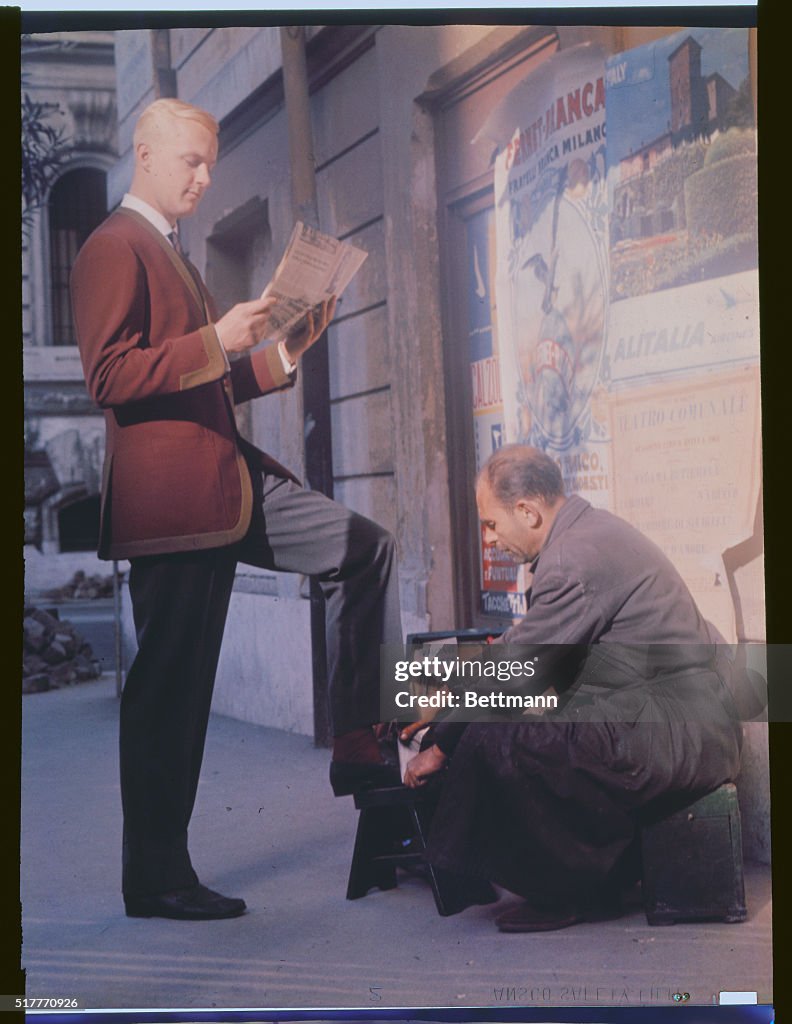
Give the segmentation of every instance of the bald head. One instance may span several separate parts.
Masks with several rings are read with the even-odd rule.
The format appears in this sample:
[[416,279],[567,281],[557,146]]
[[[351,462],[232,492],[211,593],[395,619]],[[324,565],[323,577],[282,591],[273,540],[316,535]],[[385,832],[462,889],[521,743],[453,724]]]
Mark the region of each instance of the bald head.
[[561,473],[554,460],[537,449],[524,445],[509,445],[497,450],[487,461],[479,473],[476,488],[476,497],[485,544],[495,546],[518,562],[530,562],[537,556],[549,532],[556,515],[565,500]]
[[508,507],[513,506],[520,498],[539,498],[551,506],[564,497],[563,479],[557,463],[549,456],[540,450],[527,445],[511,444],[496,450],[489,458],[479,473],[477,483],[486,482],[499,502]]

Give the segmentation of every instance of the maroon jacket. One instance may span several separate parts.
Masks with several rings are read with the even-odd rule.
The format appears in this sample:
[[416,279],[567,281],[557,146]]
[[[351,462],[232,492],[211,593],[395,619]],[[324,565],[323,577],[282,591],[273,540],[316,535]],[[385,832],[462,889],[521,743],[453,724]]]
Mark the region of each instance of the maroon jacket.
[[136,212],[120,207],[90,236],[78,255],[72,274],[72,297],[77,338],[89,393],[105,412],[107,439],[103,480],[99,556],[108,560],[229,545],[241,539],[248,529],[252,508],[252,487],[247,463],[290,477],[291,473],[239,437],[232,405],[292,385],[274,344],[232,362],[229,371],[213,323],[218,318],[211,299],[198,277],[158,231]]

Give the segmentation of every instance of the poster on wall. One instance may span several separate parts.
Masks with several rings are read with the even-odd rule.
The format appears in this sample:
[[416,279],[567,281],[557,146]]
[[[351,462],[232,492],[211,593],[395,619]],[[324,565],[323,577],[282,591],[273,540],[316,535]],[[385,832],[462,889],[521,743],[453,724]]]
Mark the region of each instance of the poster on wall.
[[608,59],[606,67],[606,108],[610,128],[607,148],[609,207],[610,311],[603,375],[610,386],[631,385],[662,375],[702,373],[759,360],[756,143],[748,59],[748,34],[746,29],[691,29]]
[[[728,578],[723,553],[753,535],[759,496],[758,294],[756,145],[746,29],[687,29],[643,46],[607,57],[591,44],[557,52],[506,97],[481,130],[500,146],[495,163],[496,292],[503,441],[533,444],[558,460],[567,490],[632,521],[673,557],[704,611],[729,639],[736,638],[734,603],[737,575]],[[739,566],[742,619],[760,620],[762,560]],[[702,488],[696,475],[707,458],[719,458],[727,485]],[[754,380],[743,388],[728,431],[716,409],[728,408],[735,382]],[[710,515],[723,517],[723,529],[697,530]],[[676,522],[674,537],[662,524]]]
[[580,493],[597,506],[610,506],[610,481],[607,414],[598,398],[598,384],[604,347],[608,308],[606,139],[604,55],[596,46],[585,45],[555,54],[510,94],[482,131],[498,139],[500,147],[494,170],[498,265],[496,283],[505,440],[535,445],[557,459],[568,491]]
[[[466,219],[466,242],[467,246],[469,350],[474,438],[475,466],[477,472],[492,452],[504,444],[503,408],[494,294],[495,235],[493,209],[488,207]],[[486,615],[515,617],[526,612],[524,571],[494,547],[485,545],[480,534],[480,611]]]
[[[735,579],[729,580],[722,554],[753,535],[760,485],[760,438],[756,143],[746,29],[689,29],[613,57],[605,63],[608,162],[610,303],[601,376],[610,412],[614,472],[613,509],[661,545],[684,576],[701,609],[729,640],[737,640],[734,599]],[[761,621],[761,556],[744,568],[740,599],[743,620]]]
[[609,403],[612,425],[614,464],[619,467],[614,479],[614,505],[620,514],[657,543],[684,577],[704,618],[714,623],[729,642],[737,641],[733,597],[722,555],[751,532],[760,483],[760,411],[758,366],[706,377],[623,391]]
[[608,59],[606,69],[606,104],[609,127],[607,152],[609,189],[611,297],[613,301],[661,293],[669,289],[737,275],[737,283],[749,282],[757,266],[756,179],[756,144],[748,59],[748,33],[746,29],[690,29]]

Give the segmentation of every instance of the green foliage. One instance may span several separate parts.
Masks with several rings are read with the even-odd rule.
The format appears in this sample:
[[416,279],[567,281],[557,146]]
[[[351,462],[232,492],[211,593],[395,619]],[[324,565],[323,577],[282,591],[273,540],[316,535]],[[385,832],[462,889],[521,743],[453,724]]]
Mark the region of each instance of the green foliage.
[[721,134],[710,144],[705,157],[704,164],[708,166],[726,158],[747,154],[754,154],[756,150],[756,141],[755,132],[750,129],[733,128]]
[[62,160],[64,137],[64,128],[56,128],[48,119],[54,108],[34,100],[25,92],[22,98],[22,118],[21,122],[23,225],[29,227],[33,212],[42,205]]
[[754,113],[753,98],[751,88],[750,76],[746,76],[740,84],[736,94],[730,101],[727,108],[727,123],[732,126],[746,128],[754,126]]
[[708,165],[685,181],[685,200],[688,231],[725,237],[735,234],[751,234],[756,232],[756,207],[757,195],[756,162],[753,153],[741,153],[737,155],[726,156]]
[[655,250],[650,264],[645,255],[620,261],[612,270],[611,284],[614,297],[618,299],[653,292],[752,269],[757,264],[757,238],[755,232],[745,232],[724,238],[708,233],[695,233],[687,236],[685,241]]
[[689,245],[689,254],[677,256],[674,264],[657,272],[654,281],[657,290],[728,275],[750,269],[756,266],[757,256],[757,242],[755,234],[744,233],[713,241],[703,240],[699,246],[694,242]]
[[657,199],[672,201],[680,192],[686,179],[701,168],[705,160],[705,148],[703,142],[698,141],[682,145],[670,156],[655,167],[654,175]]

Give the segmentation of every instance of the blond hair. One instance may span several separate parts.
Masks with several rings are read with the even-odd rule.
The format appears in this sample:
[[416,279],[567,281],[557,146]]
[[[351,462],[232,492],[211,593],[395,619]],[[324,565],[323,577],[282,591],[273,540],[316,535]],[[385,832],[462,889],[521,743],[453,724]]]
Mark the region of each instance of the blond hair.
[[134,130],[133,145],[157,135],[161,135],[166,129],[168,120],[179,119],[197,122],[216,136],[219,130],[218,121],[206,111],[196,106],[174,98],[161,98],[154,101],[145,108],[138,119]]

